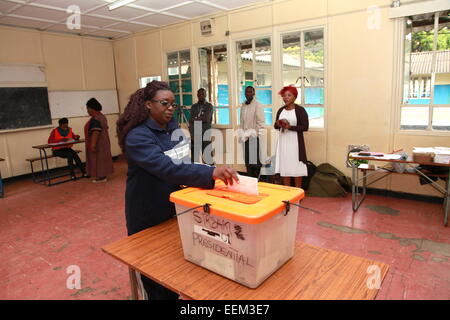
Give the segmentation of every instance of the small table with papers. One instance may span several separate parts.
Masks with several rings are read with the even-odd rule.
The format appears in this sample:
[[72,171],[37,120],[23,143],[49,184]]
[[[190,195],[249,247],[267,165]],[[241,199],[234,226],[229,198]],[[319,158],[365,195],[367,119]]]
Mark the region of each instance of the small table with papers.
[[[450,169],[450,164],[433,162],[426,162],[409,160],[401,160],[400,155],[392,154],[383,154],[371,153],[367,156],[359,155],[362,154],[357,152],[355,153],[350,153],[348,158],[356,160],[364,160],[403,164],[410,168],[411,171],[401,173],[388,169],[384,166],[382,167],[366,164],[352,165],[352,205],[353,211],[357,211],[361,204],[364,200],[366,195],[366,187],[388,176],[393,173],[406,174],[411,174],[421,176],[425,179],[430,182],[430,185],[443,194],[444,226],[448,225],[450,185],[449,181]],[[432,166],[445,167],[448,169],[446,174],[437,174],[429,173],[418,169],[413,165],[426,166]],[[446,185],[445,189],[440,185],[431,179],[431,177],[435,177],[446,178]],[[380,172],[385,174],[367,184],[367,178],[372,175]],[[362,180],[362,193],[360,193],[360,187],[359,185]],[[359,171],[362,171],[363,176],[359,178]],[[369,173],[368,171],[374,171]]]
[[[81,139],[77,140],[70,140],[63,142],[33,146],[31,147],[39,150],[39,157],[35,158],[25,159],[30,162],[33,180],[38,183],[43,183],[48,186],[59,184],[65,182],[70,181],[73,179],[68,179],[56,182],[52,182],[53,179],[59,178],[67,175],[67,174],[52,176],[50,173],[48,162],[48,159],[53,157],[53,155],[49,155],[46,150],[56,146],[60,147],[63,146],[71,145],[75,144],[84,143],[86,139]],[[35,177],[35,173],[33,167],[33,161],[40,161],[41,165],[41,172],[43,177],[39,179]],[[75,152],[80,152],[79,150]]]

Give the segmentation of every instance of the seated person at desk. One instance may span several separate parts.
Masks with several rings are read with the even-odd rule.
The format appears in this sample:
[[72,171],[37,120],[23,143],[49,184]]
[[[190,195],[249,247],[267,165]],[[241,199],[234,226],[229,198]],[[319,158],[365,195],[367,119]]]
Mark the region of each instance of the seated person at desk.
[[[69,145],[57,146],[52,146],[52,151],[55,156],[67,159],[71,177],[72,179],[76,178],[74,171],[74,166],[73,162],[75,161],[77,166],[80,170],[83,176],[87,175],[86,174],[84,167],[79,157],[75,151],[71,149],[72,145],[70,143]],[[59,143],[71,140],[77,140],[80,138],[79,135],[75,135],[72,130],[68,125],[68,118],[63,118],[58,121],[59,125],[57,128],[53,129],[48,139],[48,143],[51,144]]]

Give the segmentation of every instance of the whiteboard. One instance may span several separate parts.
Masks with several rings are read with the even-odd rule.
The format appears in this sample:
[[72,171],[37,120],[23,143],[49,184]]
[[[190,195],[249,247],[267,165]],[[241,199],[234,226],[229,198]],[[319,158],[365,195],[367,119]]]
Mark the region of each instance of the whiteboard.
[[86,102],[93,97],[97,99],[103,107],[102,112],[104,114],[115,114],[119,113],[119,109],[116,90],[97,90],[93,91],[48,91],[50,110],[52,119],[59,119],[65,117],[69,118],[72,117],[79,117],[88,116],[86,108]]

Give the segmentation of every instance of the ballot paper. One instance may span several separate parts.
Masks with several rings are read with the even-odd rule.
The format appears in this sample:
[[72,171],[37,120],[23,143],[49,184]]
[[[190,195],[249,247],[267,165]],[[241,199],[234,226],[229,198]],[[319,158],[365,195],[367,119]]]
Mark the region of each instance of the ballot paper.
[[227,186],[230,191],[238,192],[250,195],[259,195],[258,188],[258,179],[253,177],[243,176],[238,174],[239,182],[238,184],[234,181],[233,185],[228,184],[230,185]]

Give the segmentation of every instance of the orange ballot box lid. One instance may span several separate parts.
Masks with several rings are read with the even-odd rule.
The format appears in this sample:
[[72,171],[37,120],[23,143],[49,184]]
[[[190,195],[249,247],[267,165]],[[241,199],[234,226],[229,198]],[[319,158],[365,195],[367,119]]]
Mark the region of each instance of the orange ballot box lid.
[[216,185],[214,189],[188,188],[173,192],[170,196],[170,202],[191,208],[201,206],[206,204],[210,204],[210,214],[236,221],[248,224],[259,224],[269,219],[284,210],[287,205],[282,201],[287,201],[295,203],[304,198],[304,193],[303,189],[260,182],[258,184],[259,195],[249,195],[228,190],[223,181],[216,181]]

